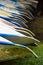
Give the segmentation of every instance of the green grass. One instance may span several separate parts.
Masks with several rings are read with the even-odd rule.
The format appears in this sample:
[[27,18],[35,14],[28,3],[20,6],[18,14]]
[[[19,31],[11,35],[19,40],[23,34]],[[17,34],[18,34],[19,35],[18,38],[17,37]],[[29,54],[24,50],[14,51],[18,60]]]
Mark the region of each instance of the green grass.
[[[32,54],[27,50],[23,48],[20,48],[20,47],[17,48],[17,47],[10,47],[10,46],[7,46],[6,49],[7,49],[7,51],[9,51],[9,53],[5,53],[5,49],[2,50],[0,53],[3,52],[3,55],[2,58],[5,60],[6,58],[8,61],[5,61],[6,62],[0,63],[4,65],[43,65],[43,42],[38,45],[37,47],[31,47],[34,51],[39,56],[39,58],[35,58],[34,55]],[[9,60],[10,58],[11,60]],[[10,47],[10,48],[9,47]],[[8,48],[8,49],[7,48]],[[1,56],[0,57],[1,57]]]

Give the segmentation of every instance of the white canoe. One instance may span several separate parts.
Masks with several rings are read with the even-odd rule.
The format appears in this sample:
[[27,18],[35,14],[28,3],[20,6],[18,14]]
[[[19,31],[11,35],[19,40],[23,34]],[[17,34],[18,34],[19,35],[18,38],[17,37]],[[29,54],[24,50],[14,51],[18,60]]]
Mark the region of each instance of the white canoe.
[[11,26],[6,22],[1,19],[0,18],[1,23],[0,21],[0,36],[2,36],[6,38],[11,41],[15,42],[16,43],[28,44],[37,42],[41,42],[40,41],[36,39],[32,36],[27,36],[19,32],[17,32],[14,26]]

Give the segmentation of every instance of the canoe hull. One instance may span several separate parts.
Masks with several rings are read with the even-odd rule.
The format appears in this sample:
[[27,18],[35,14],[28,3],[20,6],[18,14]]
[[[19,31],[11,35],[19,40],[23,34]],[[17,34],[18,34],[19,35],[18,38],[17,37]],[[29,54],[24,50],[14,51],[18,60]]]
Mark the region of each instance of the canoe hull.
[[29,38],[25,37],[7,37],[9,36],[5,37],[7,39],[15,43],[26,44],[30,44],[40,42],[38,40],[34,38],[34,39],[30,37]]

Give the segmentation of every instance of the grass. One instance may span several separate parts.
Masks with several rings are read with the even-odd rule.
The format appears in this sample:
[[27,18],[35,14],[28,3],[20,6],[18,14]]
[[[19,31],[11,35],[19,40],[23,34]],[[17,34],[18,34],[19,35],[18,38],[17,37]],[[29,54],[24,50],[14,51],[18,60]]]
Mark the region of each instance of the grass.
[[[27,50],[23,48],[17,47],[19,48],[14,47],[16,48],[12,47],[10,47],[10,50],[8,46],[8,50],[6,47],[7,51],[8,51],[10,52],[5,54],[5,50],[3,50],[4,52],[3,57],[4,59],[8,59],[8,61],[2,62],[4,63],[0,62],[0,64],[5,65],[43,65],[43,42],[41,43],[36,47],[30,47],[35,51],[33,52],[37,52],[36,53],[39,57],[40,58],[35,58],[33,54],[32,54]],[[10,58],[12,60],[9,60]]]

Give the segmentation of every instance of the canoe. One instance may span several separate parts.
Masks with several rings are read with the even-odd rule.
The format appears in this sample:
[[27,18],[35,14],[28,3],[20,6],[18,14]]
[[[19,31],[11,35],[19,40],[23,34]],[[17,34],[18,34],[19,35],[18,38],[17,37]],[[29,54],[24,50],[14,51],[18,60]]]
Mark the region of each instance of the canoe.
[[[11,26],[12,25],[8,25],[10,24],[6,22],[1,19],[0,18],[1,23],[0,21],[0,36],[2,36],[9,40],[14,42],[17,43],[30,44],[31,43],[40,42],[40,41],[36,39],[32,36],[29,36],[28,34],[28,36],[24,34],[17,31],[13,25]],[[3,25],[3,26],[2,27],[2,25]]]
[[11,17],[11,15],[7,12],[1,9],[0,10],[0,16],[9,17]]
[[0,44],[3,45],[8,45],[15,46],[19,46],[23,48],[25,48],[31,52],[34,56],[38,58],[38,56],[34,53],[36,52],[33,52],[30,48],[26,46],[21,44],[17,44],[10,41],[0,36]]

